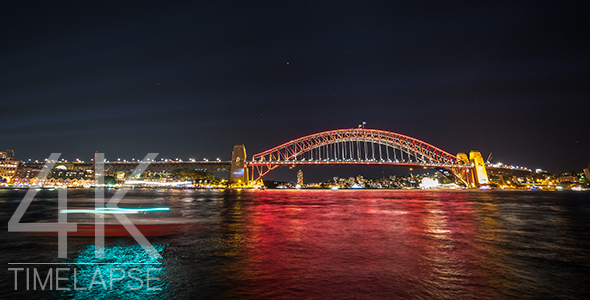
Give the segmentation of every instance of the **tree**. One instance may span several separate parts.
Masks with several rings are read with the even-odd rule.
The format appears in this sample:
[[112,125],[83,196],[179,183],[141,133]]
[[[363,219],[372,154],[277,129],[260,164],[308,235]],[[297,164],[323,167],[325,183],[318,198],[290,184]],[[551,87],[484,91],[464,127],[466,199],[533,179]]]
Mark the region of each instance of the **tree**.
[[105,177],[104,175],[104,184],[107,185],[115,185],[116,183],[116,178],[113,176],[106,175]]

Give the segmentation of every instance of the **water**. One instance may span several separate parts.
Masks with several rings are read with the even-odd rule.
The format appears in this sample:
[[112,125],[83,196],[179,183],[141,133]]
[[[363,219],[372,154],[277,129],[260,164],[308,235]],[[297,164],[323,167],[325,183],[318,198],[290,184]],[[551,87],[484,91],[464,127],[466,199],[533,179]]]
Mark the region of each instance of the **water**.
[[[87,288],[98,266],[78,264],[82,262],[104,262],[159,263],[154,265],[98,265],[107,278],[111,267],[127,271],[135,266],[144,276],[147,268],[160,267],[150,276],[161,278],[153,283],[160,291],[141,289],[133,291],[123,285],[129,282],[115,282],[113,290],[105,290],[100,283],[88,291],[38,291],[26,290],[24,273],[19,274],[18,290],[14,291],[14,271],[2,271],[0,298],[147,299],[261,299],[478,299],[551,298],[574,299],[588,298],[590,294],[590,194],[586,192],[468,191],[337,191],[323,190],[211,191],[138,189],[129,192],[125,198],[142,198],[153,204],[168,206],[183,219],[198,220],[199,226],[188,234],[147,238],[163,254],[161,259],[151,259],[132,238],[106,238],[106,260],[94,259],[93,238],[68,238],[68,259],[57,259],[57,237],[35,237],[7,232],[7,223],[26,191],[0,190],[1,215],[0,255],[4,265],[16,262],[69,262],[69,265],[28,265],[19,267],[37,268],[42,275],[51,267],[77,267],[78,282]],[[55,219],[57,206],[57,191],[40,191],[22,221]],[[93,197],[94,190],[68,190],[69,206],[90,205],[76,202],[82,197]],[[72,288],[71,281],[61,285]]]

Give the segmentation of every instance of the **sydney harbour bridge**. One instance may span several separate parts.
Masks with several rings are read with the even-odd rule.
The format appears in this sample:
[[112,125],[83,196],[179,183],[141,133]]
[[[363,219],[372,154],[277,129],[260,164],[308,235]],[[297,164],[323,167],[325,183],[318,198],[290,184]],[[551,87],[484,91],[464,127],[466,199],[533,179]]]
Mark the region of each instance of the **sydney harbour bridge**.
[[[424,141],[405,135],[389,131],[363,128],[354,128],[333,130],[320,132],[295,139],[254,155],[248,160],[245,145],[235,145],[232,154],[232,161],[152,161],[146,172],[169,172],[175,169],[184,168],[213,172],[229,172],[229,183],[238,186],[245,186],[259,183],[271,171],[284,166],[291,167],[299,165],[374,165],[425,168],[434,169],[468,186],[475,186],[488,183],[486,165],[479,151],[470,151],[469,156],[465,153],[452,154]],[[115,161],[104,163],[104,171],[132,173],[140,161]],[[94,169],[94,162],[57,162],[54,167],[62,166],[68,169]],[[28,167],[41,167],[43,163],[24,163]]]

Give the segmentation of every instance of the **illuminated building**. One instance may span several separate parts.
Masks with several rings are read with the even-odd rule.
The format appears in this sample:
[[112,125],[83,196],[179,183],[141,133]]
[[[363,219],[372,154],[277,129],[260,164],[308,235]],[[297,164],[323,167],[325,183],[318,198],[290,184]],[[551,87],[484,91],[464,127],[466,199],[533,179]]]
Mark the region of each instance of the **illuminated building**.
[[585,168],[584,171],[585,176],[587,181],[590,180],[590,165],[589,163],[588,168]]
[[17,168],[18,170],[19,161],[15,159],[3,159],[5,160],[0,160],[0,177],[5,178],[11,178],[15,176],[16,174]]
[[365,182],[365,181],[362,175],[358,175],[356,178],[357,183],[362,184]]
[[51,170],[49,177],[54,178],[60,178],[83,179],[87,176],[85,170],[68,169],[64,166],[59,166]]
[[297,185],[302,186],[303,186],[303,174],[302,170],[298,170],[297,175]]
[[577,183],[578,181],[578,177],[576,176],[571,175],[567,176],[563,176],[559,177],[559,181],[562,182],[566,182]]
[[14,150],[7,150],[0,153],[0,179],[4,183],[10,184],[13,178],[17,175],[17,171],[20,161],[14,157]]
[[16,176],[20,178],[36,178],[41,170],[42,169],[38,168],[22,167],[17,170],[17,174]]

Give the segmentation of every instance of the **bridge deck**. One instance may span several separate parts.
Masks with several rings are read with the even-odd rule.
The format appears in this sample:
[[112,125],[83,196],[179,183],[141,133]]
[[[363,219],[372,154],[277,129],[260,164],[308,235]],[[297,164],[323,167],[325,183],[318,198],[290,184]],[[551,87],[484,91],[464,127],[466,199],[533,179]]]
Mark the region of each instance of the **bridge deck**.
[[455,164],[427,163],[401,162],[373,161],[250,161],[246,163],[249,166],[278,166],[301,165],[376,165],[391,166],[414,167],[419,167],[434,168],[438,167],[451,168],[471,168],[471,165]]
[[[161,162],[157,161],[151,163],[147,169],[150,172],[170,172],[175,169],[184,168],[188,168],[205,171],[214,172],[230,172],[231,162],[227,161],[197,162]],[[121,162],[118,161],[114,162],[105,162],[104,165],[105,170],[117,172],[129,172],[135,169],[139,164],[139,162]],[[93,168],[93,164],[88,162],[57,162],[54,167],[57,167],[62,165],[69,169],[74,169],[81,170]],[[22,166],[32,168],[42,168],[45,163],[24,163]]]

